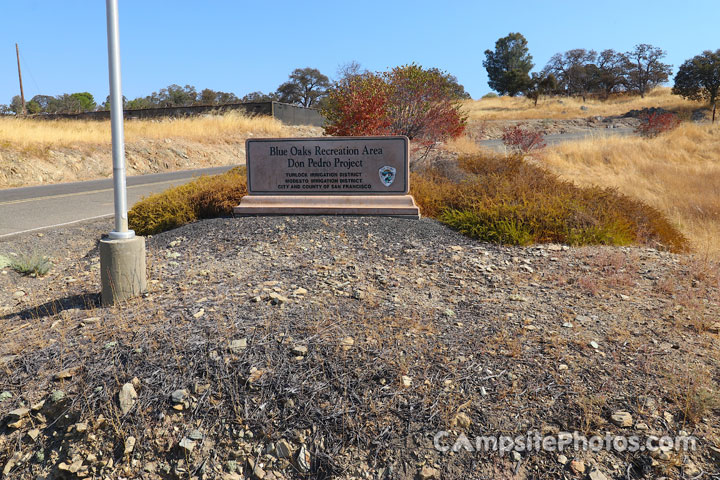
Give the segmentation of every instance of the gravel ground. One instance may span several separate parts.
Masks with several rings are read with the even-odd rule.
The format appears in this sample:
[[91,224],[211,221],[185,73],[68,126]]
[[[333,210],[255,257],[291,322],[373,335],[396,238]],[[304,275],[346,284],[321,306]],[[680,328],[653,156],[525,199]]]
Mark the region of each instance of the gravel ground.
[[[56,266],[43,278],[24,277],[6,268],[0,274],[0,463],[5,478],[395,478],[701,478],[720,476],[720,427],[717,397],[720,357],[717,267],[693,258],[641,248],[539,246],[514,248],[474,242],[429,219],[318,217],[268,217],[208,220],[148,238],[149,293],[118,307],[100,309],[97,240],[112,227],[106,220],[0,241],[0,254],[48,251]],[[565,432],[603,436],[691,435],[697,439],[696,450],[645,451],[517,451],[513,452],[441,451],[465,434],[474,447],[478,435],[524,436],[533,430],[549,436]]]

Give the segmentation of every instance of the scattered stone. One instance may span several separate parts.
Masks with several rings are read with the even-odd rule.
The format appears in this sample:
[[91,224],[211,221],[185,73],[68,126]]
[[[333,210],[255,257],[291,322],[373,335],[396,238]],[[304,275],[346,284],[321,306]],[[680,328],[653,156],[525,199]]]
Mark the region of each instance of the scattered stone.
[[716,334],[720,333],[720,322],[714,322],[709,328],[708,330],[712,333]]
[[522,458],[519,452],[515,451],[513,451],[512,454],[513,461],[517,462],[521,461]]
[[300,449],[297,456],[297,465],[299,469],[302,473],[306,473],[310,471],[311,465],[311,457],[304,444]]
[[308,351],[308,347],[304,345],[297,345],[292,348],[292,353],[298,356],[304,356],[306,355]]
[[642,422],[638,422],[635,426],[636,429],[641,431],[645,431],[649,430],[649,426],[646,423]]
[[193,317],[197,319],[201,318],[205,313],[205,312],[204,308],[201,308],[200,310],[193,314]]
[[125,439],[124,446],[124,455],[129,455],[134,449],[136,442],[136,438],[133,436],[129,436]]
[[348,336],[348,337],[343,338],[340,343],[341,347],[343,351],[347,351],[354,346],[355,341],[354,341],[353,337]]
[[76,423],[74,427],[75,427],[75,431],[78,433],[82,433],[86,432],[88,428],[88,424],[84,422],[79,422],[81,423]]
[[239,339],[236,339],[231,341],[229,346],[229,350],[233,353],[237,354],[241,352],[247,348],[247,338],[243,338]]
[[22,457],[22,452],[19,451],[14,454],[6,464],[2,472],[2,477],[7,479],[10,472],[21,459]]
[[180,404],[184,402],[188,397],[189,396],[189,392],[185,389],[178,389],[174,391],[173,391],[170,398],[172,402],[176,404]]
[[563,325],[563,327],[568,328],[573,328],[573,324],[570,322],[564,322]]
[[299,287],[293,291],[293,295],[298,296],[303,296],[307,294],[308,292],[308,290],[302,287]]
[[410,387],[412,384],[412,378],[408,376],[404,375],[401,378],[402,383],[404,387]]
[[0,403],[11,398],[12,398],[12,393],[11,393],[7,391],[4,391],[0,393]]
[[256,458],[250,457],[246,460],[251,471],[253,478],[260,480],[264,479],[267,474],[257,461]]
[[28,416],[30,411],[29,409],[24,407],[20,407],[9,412],[8,415],[10,421],[15,421],[20,420]]
[[584,473],[586,468],[584,462],[581,460],[575,459],[570,462],[570,469],[574,472],[580,474]]
[[592,348],[597,350],[599,348],[599,344],[595,341],[591,341],[589,344]]
[[203,433],[196,429],[194,429],[189,433],[188,438],[194,441],[201,441],[204,437]]
[[20,298],[25,296],[26,294],[27,293],[21,290],[18,290],[13,293],[13,297],[16,298]]
[[439,470],[428,465],[424,465],[421,470],[418,477],[422,480],[431,480],[435,479],[436,480],[440,478],[440,474]]
[[558,371],[564,371],[568,370],[569,366],[565,364],[561,364],[559,365],[558,366]]
[[69,368],[62,371],[56,374],[55,373],[54,380],[58,381],[63,380],[65,380],[71,378],[75,375],[76,375],[80,368],[79,366],[77,367]]
[[194,449],[196,445],[196,442],[187,437],[183,437],[181,441],[179,443],[179,447],[184,450],[188,453],[191,453]]
[[41,433],[39,429],[35,428],[36,429],[31,429],[31,430],[27,432],[28,437],[33,441],[35,441]]
[[589,476],[589,480],[609,480],[607,479],[609,478],[600,471],[595,469],[590,472]]
[[673,415],[672,414],[668,412],[664,412],[663,415],[664,418],[667,423],[671,425],[674,424],[675,419]]
[[443,311],[444,315],[448,317],[452,317],[455,316],[455,312],[452,309],[448,308]]
[[282,459],[286,459],[291,458],[293,451],[291,444],[284,439],[280,439],[282,440],[278,441],[275,447],[275,454],[277,458]]
[[470,428],[472,422],[469,416],[462,412],[455,415],[451,421],[451,427],[458,427],[466,430]]
[[689,461],[683,465],[683,472],[686,477],[693,477],[697,475],[700,471],[697,467],[692,461]]
[[629,412],[625,411],[617,411],[611,415],[611,419],[614,424],[620,427],[629,427],[633,425],[633,421],[632,416]]
[[263,369],[259,369],[255,367],[251,367],[250,370],[250,374],[247,380],[247,382],[251,384],[256,382],[267,372]]
[[523,302],[528,302],[529,300],[527,297],[519,295],[512,295],[508,297],[508,300],[512,301]]
[[288,298],[276,292],[271,292],[268,297],[267,299],[269,300],[271,304],[276,305],[281,305],[290,301],[289,300]]
[[125,415],[131,410],[137,400],[138,396],[134,387],[131,383],[125,383],[122,387],[120,392],[118,396],[119,403],[122,414]]
[[568,463],[568,459],[565,455],[561,454],[559,454],[557,458],[558,462],[563,465],[565,465]]

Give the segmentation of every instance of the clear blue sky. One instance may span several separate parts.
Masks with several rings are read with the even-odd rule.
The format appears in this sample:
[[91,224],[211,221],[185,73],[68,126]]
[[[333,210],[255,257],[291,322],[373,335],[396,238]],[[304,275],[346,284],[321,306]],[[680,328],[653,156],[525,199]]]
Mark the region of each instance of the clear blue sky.
[[[668,51],[665,61],[675,67],[703,50],[720,48],[720,0],[652,1],[637,0],[575,1],[548,0],[500,1],[372,1],[358,2],[334,1],[119,0],[123,93],[128,99],[147,95],[172,83],[232,92],[241,97],[251,91],[274,91],[295,67],[313,66],[332,78],[340,65],[354,60],[373,72],[413,61],[425,67],[437,67],[455,75],[475,99],[488,92],[486,72],[482,66],[484,51],[510,32],[521,32],[527,39],[537,70],[543,67],[552,54],[574,48],[630,50],[637,43],[649,43]],[[0,103],[7,103],[19,93],[14,44],[20,45],[26,100],[37,94],[55,95],[89,90],[100,104],[108,94],[105,1],[99,0],[0,0]]]

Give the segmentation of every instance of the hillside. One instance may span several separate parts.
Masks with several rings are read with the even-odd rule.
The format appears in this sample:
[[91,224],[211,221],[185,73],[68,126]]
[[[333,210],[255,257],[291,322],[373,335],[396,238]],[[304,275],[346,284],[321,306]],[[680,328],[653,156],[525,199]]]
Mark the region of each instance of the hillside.
[[[248,117],[238,114],[175,119],[126,121],[125,127],[127,174],[134,175],[244,163],[244,142],[248,137],[315,136],[322,134],[318,127],[286,126],[269,117]],[[0,188],[4,188],[104,178],[112,176],[112,163],[109,121],[80,121],[76,120],[50,121],[0,118]]]

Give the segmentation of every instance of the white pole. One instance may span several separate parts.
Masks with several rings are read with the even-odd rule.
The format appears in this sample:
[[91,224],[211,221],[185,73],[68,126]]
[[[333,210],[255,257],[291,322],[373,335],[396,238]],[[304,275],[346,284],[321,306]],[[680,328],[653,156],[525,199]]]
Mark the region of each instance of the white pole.
[[136,235],[133,230],[128,230],[126,180],[124,140],[123,115],[119,43],[118,0],[106,0],[107,24],[108,54],[110,94],[113,168],[115,217],[115,229],[108,234],[111,239],[127,239],[132,238]]

